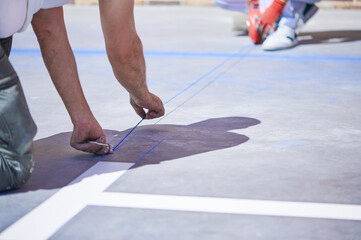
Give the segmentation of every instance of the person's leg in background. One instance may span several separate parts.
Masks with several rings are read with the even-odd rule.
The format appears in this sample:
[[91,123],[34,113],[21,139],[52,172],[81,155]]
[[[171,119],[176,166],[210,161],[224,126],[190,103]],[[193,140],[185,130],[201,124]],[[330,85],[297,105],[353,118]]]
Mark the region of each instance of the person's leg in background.
[[30,176],[34,166],[32,141],[36,133],[36,126],[30,114],[23,92],[20,82],[16,73],[8,59],[11,47],[11,38],[1,39],[0,54],[0,191],[15,189],[26,183]]
[[[252,41],[256,44],[262,43],[262,48],[265,50],[279,50],[294,47],[297,43],[297,38],[296,33],[303,25],[306,22],[317,12],[317,8],[314,3],[321,0],[288,0],[290,1],[283,0],[215,0],[216,5],[225,9],[239,12],[248,13],[248,34]],[[260,18],[265,17],[265,12],[267,8],[268,15],[273,14],[277,17],[273,20],[277,22],[270,28],[260,30]],[[278,7],[279,12],[275,13],[273,7]],[[281,1],[282,5],[281,7],[276,3]]]
[[[283,10],[281,17],[278,22],[277,26],[276,31],[266,38],[261,47],[265,50],[278,50],[290,48],[294,46],[298,43],[296,34],[305,23],[316,13],[318,9],[314,4],[320,0],[289,0]],[[269,6],[269,0],[260,0],[261,11]]]
[[240,12],[247,13],[248,9],[247,1],[245,0],[214,0],[215,4],[220,7],[227,10],[235,11]]
[[247,33],[248,29],[246,22],[247,20],[247,8],[248,10],[247,1],[245,0],[214,0],[215,4],[220,7],[227,10],[234,11],[233,18],[233,25],[232,30],[237,32],[244,33],[242,34]]

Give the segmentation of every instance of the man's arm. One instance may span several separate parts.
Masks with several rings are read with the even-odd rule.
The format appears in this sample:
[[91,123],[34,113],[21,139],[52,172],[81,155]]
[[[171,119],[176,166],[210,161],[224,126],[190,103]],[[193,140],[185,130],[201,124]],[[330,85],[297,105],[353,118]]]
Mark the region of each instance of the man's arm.
[[89,143],[89,141],[96,141],[100,143],[105,143],[106,141],[104,132],[94,117],[87,103],[82,90],[79,80],[75,59],[70,46],[67,35],[63,17],[63,10],[61,6],[57,8],[45,9],[39,11],[33,16],[32,25],[39,43],[44,61],[52,80],[64,103],[71,118],[74,128],[71,140],[71,145],[78,150],[99,154],[104,154],[108,152],[109,148]]
[[[146,82],[145,65],[142,43],[136,32],[133,12],[134,4],[134,0],[99,0],[99,5],[102,25],[106,46],[107,54],[115,76],[120,83],[130,93],[130,102],[137,114],[141,117],[145,117],[148,119],[159,117],[164,115],[164,109],[162,101],[155,95],[149,92]],[[144,109],[149,109],[148,113],[145,113]]]

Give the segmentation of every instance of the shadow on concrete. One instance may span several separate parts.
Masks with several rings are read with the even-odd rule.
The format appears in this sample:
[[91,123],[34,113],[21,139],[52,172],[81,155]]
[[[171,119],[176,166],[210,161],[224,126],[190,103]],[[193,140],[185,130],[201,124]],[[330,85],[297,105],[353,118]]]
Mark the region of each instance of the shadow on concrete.
[[[160,164],[162,161],[173,160],[184,157],[216,150],[225,149],[239,145],[249,140],[247,136],[229,132],[231,130],[243,129],[261,123],[257,119],[242,117],[228,117],[222,118],[209,119],[204,121],[188,125],[152,125],[140,126],[134,131],[114,154],[103,156],[96,156],[77,151],[70,147],[69,143],[71,132],[62,133],[46,138],[35,141],[34,146],[35,166],[34,171],[28,182],[20,189],[3,193],[7,194],[37,190],[42,189],[54,189],[64,187],[81,174],[99,161],[122,162],[127,162],[134,163],[161,140],[165,139],[162,143],[155,148],[152,152],[132,167],[135,168],[150,164]],[[114,145],[127,134],[130,129],[122,132],[111,130],[105,130],[108,142]]]
[[346,42],[357,41],[361,40],[361,30],[342,30],[338,31],[334,31],[312,32],[301,32],[298,36],[299,41],[298,45],[314,44],[329,43],[339,43]]
[[246,30],[241,31],[237,31],[235,32],[235,36],[239,37],[244,36],[248,36],[248,30],[244,29]]

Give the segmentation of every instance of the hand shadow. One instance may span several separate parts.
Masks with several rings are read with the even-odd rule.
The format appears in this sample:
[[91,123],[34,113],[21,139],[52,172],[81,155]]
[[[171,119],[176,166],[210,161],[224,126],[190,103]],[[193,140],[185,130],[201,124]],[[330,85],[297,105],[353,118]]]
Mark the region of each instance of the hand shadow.
[[[257,119],[241,117],[227,117],[223,118],[208,119],[204,121],[188,125],[150,125],[140,126],[121,144],[119,149],[110,155],[102,156],[97,156],[77,151],[69,146],[69,140],[72,132],[62,133],[35,141],[34,148],[35,168],[28,182],[20,189],[8,192],[13,193],[30,191],[42,189],[52,189],[64,187],[81,174],[99,161],[124,162],[134,163],[161,140],[165,139],[161,144],[148,155],[131,168],[139,167],[150,164],[158,164],[163,161],[172,160],[188,156],[211,151],[233,147],[242,144],[250,139],[246,136],[230,132],[230,130],[242,129],[261,123]],[[128,130],[121,132],[106,129],[106,133],[108,142],[115,145],[130,131]]]
[[357,41],[361,40],[361,31],[359,30],[342,30],[338,31],[334,31],[312,32],[301,32],[298,36],[298,41],[299,39],[298,45],[314,44],[327,43],[339,43],[346,42]]

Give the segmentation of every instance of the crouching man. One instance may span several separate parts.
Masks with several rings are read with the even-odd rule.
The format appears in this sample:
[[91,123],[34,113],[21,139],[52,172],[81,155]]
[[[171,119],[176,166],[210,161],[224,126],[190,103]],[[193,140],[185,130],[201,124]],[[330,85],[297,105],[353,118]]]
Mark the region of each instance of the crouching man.
[[[19,80],[7,57],[10,52],[12,35],[23,30],[31,23],[39,43],[43,59],[52,80],[67,109],[74,127],[70,142],[71,146],[78,150],[101,155],[111,153],[110,145],[106,145],[106,137],[103,130],[93,115],[84,96],[80,83],[75,60],[68,39],[64,22],[62,5],[71,0],[1,0],[0,5],[0,37],[2,44],[0,55],[0,160],[0,191],[17,188],[27,181],[32,171],[34,164],[32,152],[32,141],[37,129],[29,112]],[[141,41],[136,32],[133,12],[134,0],[99,0],[99,4],[101,20],[108,58],[116,78],[121,85],[128,91],[131,105],[140,117],[150,119],[165,115],[162,101],[148,90],[145,77],[145,63]]]

